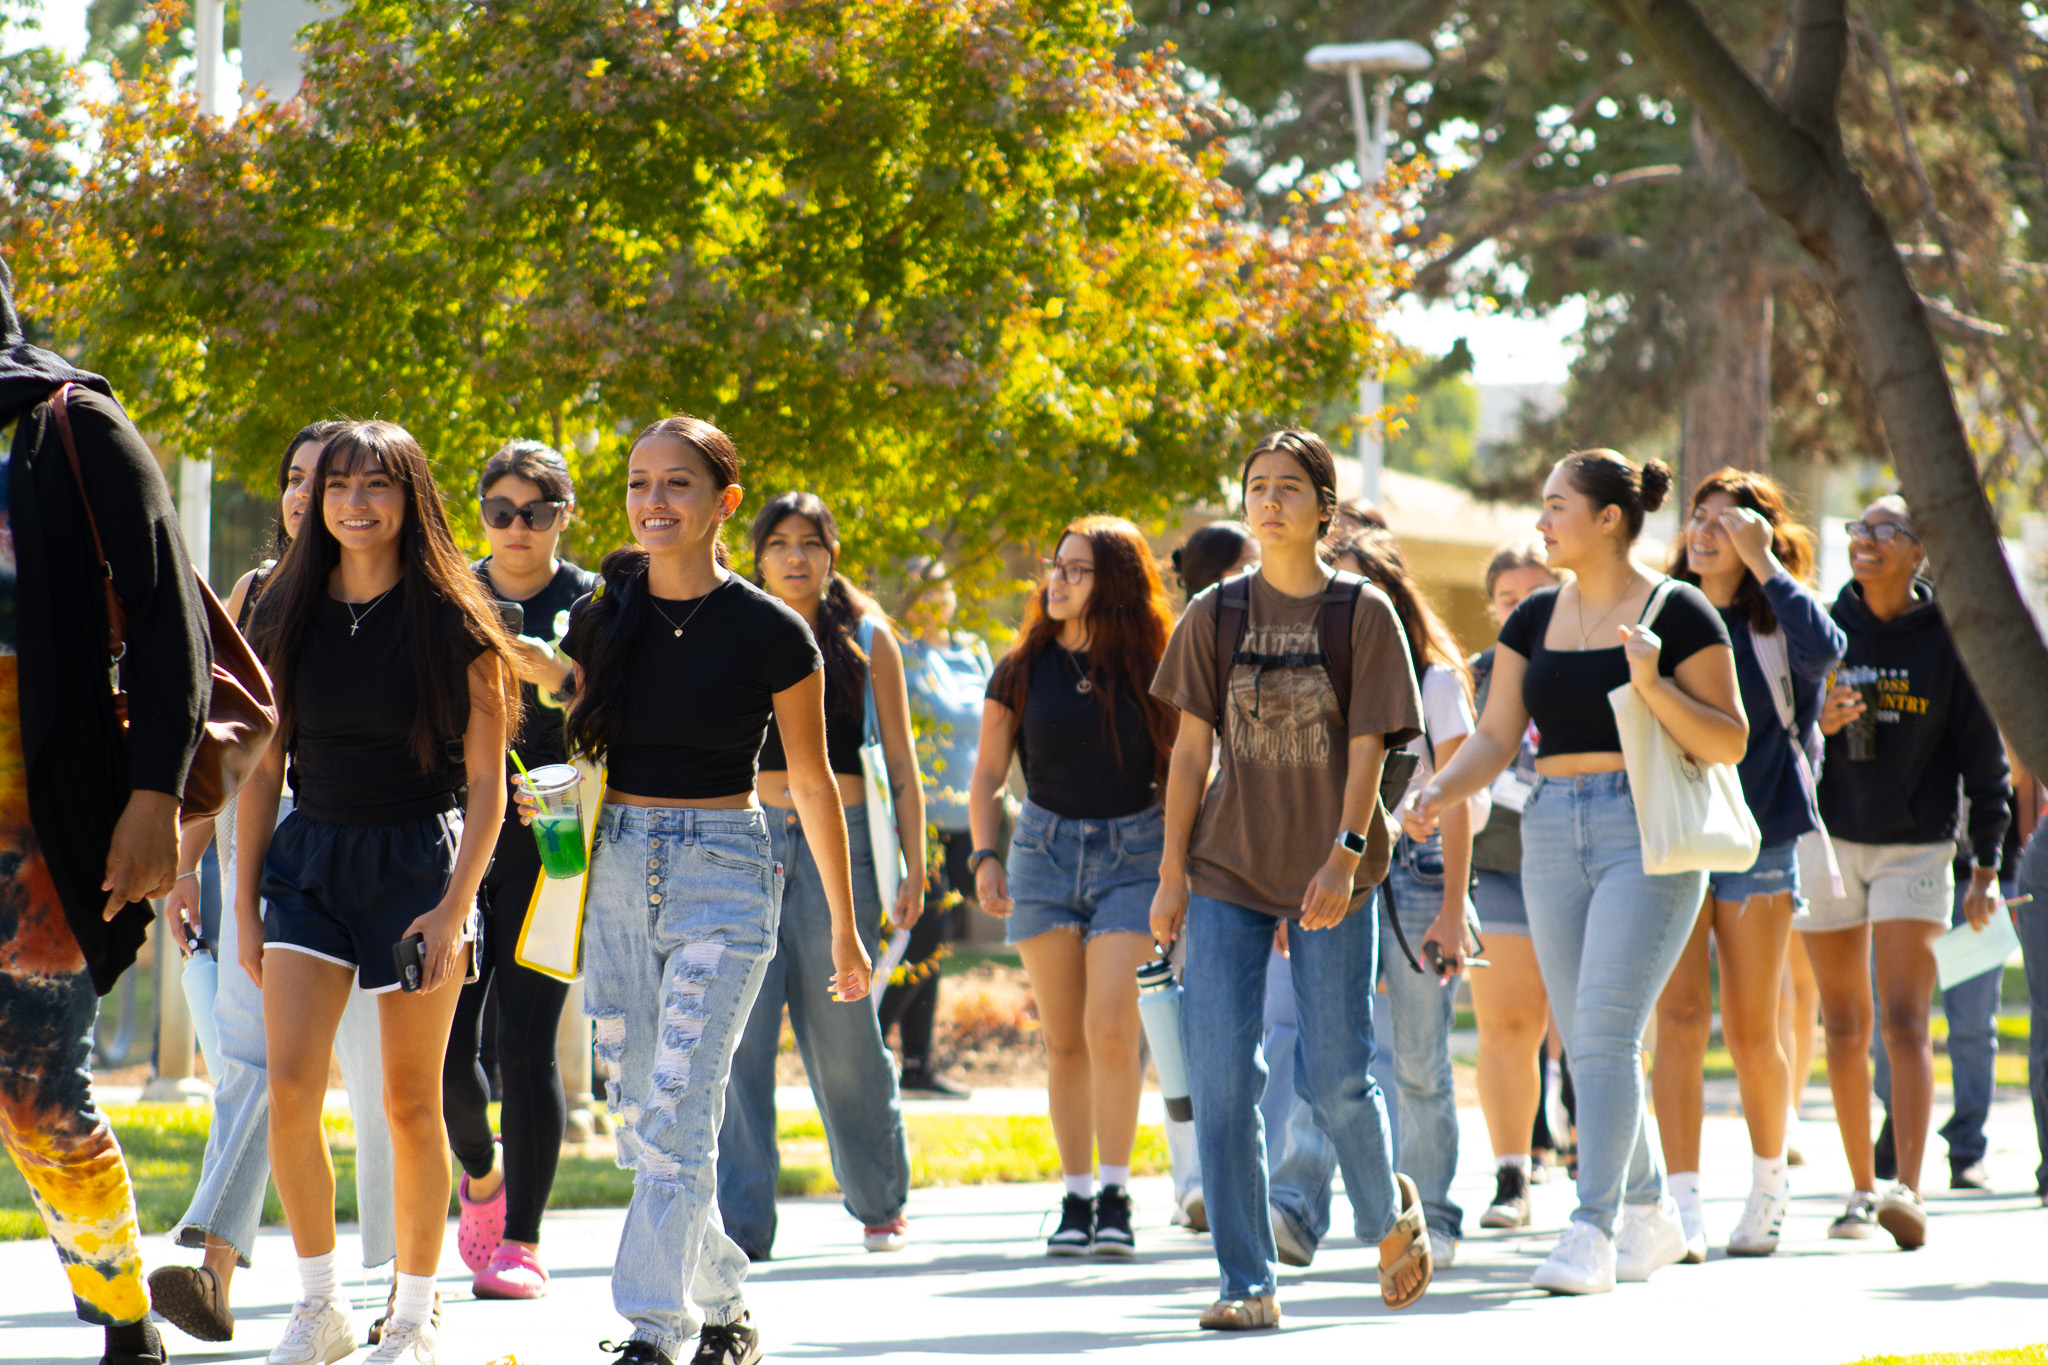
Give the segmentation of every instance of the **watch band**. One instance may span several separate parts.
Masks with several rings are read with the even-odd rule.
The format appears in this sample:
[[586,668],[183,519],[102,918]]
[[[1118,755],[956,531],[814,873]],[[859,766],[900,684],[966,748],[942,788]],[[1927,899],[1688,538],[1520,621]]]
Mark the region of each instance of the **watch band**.
[[982,862],[999,858],[998,850],[987,848],[973,850],[967,857],[967,868],[970,876],[976,874]]
[[1335,845],[1355,855],[1363,855],[1368,847],[1365,836],[1348,830],[1340,830],[1334,841]]

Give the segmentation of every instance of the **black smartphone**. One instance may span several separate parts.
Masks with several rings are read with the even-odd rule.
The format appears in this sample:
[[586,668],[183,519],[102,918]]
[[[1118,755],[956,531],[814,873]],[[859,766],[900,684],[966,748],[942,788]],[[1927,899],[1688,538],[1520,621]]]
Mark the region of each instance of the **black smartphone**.
[[393,949],[394,962],[399,978],[399,985],[404,992],[413,993],[421,990],[424,980],[424,936],[416,933],[403,938]]
[[501,617],[501,621],[508,633],[517,636],[524,634],[524,609],[521,603],[500,600],[496,600],[493,604]]

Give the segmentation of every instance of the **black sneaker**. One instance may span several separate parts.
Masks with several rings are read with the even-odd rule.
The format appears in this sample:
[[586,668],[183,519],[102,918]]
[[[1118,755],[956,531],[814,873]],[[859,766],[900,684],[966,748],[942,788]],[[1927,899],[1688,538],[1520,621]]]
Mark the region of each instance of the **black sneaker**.
[[104,1331],[105,1345],[100,1365],[163,1365],[167,1356],[161,1337],[153,1323],[146,1319],[138,1323],[106,1327]]
[[616,1344],[610,1341],[600,1341],[599,1350],[618,1356],[613,1365],[674,1365],[673,1358],[652,1343],[637,1339],[631,1339],[623,1343]]
[[763,1358],[758,1331],[751,1326],[750,1315],[744,1315],[738,1322],[724,1325],[706,1325],[700,1334],[699,1345],[690,1365],[754,1365]]
[[902,1095],[946,1099],[971,1099],[972,1090],[927,1067],[905,1067],[900,1078],[899,1090]]
[[1873,1146],[1875,1175],[1878,1181],[1891,1181],[1897,1179],[1897,1160],[1891,1119],[1886,1117]]
[[1988,1191],[1990,1187],[1989,1175],[1982,1161],[1959,1161],[1950,1159],[1951,1174],[1949,1188],[1953,1191]]
[[1497,1167],[1497,1187],[1495,1196],[1480,1220],[1481,1227],[1492,1229],[1519,1229],[1530,1225],[1531,1213],[1528,1174],[1517,1166],[1504,1166]]
[[1127,1188],[1116,1185],[1105,1185],[1095,1200],[1094,1253],[1114,1257],[1132,1257],[1135,1253],[1135,1241],[1131,1225],[1132,1205]]
[[1047,1255],[1065,1257],[1083,1256],[1093,1250],[1095,1237],[1095,1199],[1067,1193],[1062,1200],[1060,1225],[1047,1241]]

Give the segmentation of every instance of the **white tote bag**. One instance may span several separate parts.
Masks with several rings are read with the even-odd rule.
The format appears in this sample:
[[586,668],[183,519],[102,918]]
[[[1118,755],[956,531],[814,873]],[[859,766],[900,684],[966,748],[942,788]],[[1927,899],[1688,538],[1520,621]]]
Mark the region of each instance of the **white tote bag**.
[[[1684,752],[1630,683],[1609,692],[1638,822],[1645,874],[1656,875],[1694,871],[1745,871],[1754,864],[1760,848],[1760,832],[1746,805],[1736,768],[1729,764],[1702,764]],[[1654,590],[1641,621],[1651,627],[1677,584],[1669,578]]]
[[866,796],[865,811],[876,873],[877,890],[884,917],[891,915],[905,874],[886,756],[882,745],[873,683],[872,650],[875,623],[872,617],[863,617],[858,632],[860,646],[869,659],[868,682],[865,690],[863,742],[860,751]]

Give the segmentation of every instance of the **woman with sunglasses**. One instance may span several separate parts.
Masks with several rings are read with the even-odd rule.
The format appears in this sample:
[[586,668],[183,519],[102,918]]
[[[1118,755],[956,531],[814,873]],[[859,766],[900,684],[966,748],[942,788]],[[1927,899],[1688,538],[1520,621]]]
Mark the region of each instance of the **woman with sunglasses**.
[[[834,1002],[828,998],[833,926],[823,864],[793,787],[790,757],[778,719],[769,720],[755,791],[767,808],[774,855],[786,872],[773,958],[735,1053],[720,1140],[718,1203],[726,1232],[754,1261],[770,1258],[777,1226],[775,1199],[781,1165],[776,1130],[775,1065],[785,1008],[823,1122],[835,1178],[871,1252],[899,1252],[906,1244],[910,1166],[897,1080],[874,1002]],[[911,929],[922,915],[925,880],[924,808],[901,651],[880,607],[836,569],[841,548],[836,521],[826,503],[811,493],[791,492],[770,499],[751,525],[756,583],[810,627],[823,659],[827,750],[847,831],[856,923],[867,953],[878,956],[885,912],[892,928]],[[899,828],[897,848],[875,848],[870,831],[862,754],[870,696]],[[906,869],[891,907],[880,902],[877,862],[900,852]]]
[[[1122,518],[1093,515],[1065,528],[1028,607],[1019,642],[998,663],[988,688],[970,800],[975,884],[982,909],[1007,920],[1006,941],[1018,947],[1037,1001],[1048,1064],[1048,1102],[1065,1183],[1059,1222],[1045,1249],[1052,1256],[1131,1256],[1135,1251],[1128,1186],[1142,1080],[1136,970],[1152,953],[1148,911],[1156,890],[1163,831],[1158,795],[1171,751],[1173,712],[1147,692],[1172,627],[1172,614],[1150,550],[1138,529]],[[1015,757],[1021,757],[1027,793],[1006,865],[996,852],[1001,796]]]
[[[510,802],[478,900],[483,919],[478,979],[462,987],[443,1070],[443,1110],[452,1148],[465,1173],[457,1186],[461,1218],[457,1244],[479,1298],[538,1298],[546,1292],[548,1277],[538,1258],[540,1220],[552,1189],[568,1110],[557,1060],[557,1032],[569,985],[516,962],[517,940],[542,871],[536,841]],[[567,761],[561,720],[574,692],[573,670],[556,649],[572,605],[595,587],[597,575],[557,558],[557,546],[575,511],[574,486],[564,457],[536,440],[511,441],[488,460],[480,480],[481,513],[491,553],[472,567],[510,629],[520,608],[510,658],[521,683],[524,719],[511,747],[529,769]],[[486,998],[495,993],[496,1050],[503,1100],[498,1140],[488,1114],[490,1088],[480,1060]]]
[[[1972,927],[1983,927],[1998,910],[2001,844],[2009,815],[2009,770],[2001,738],[1961,664],[1930,583],[1919,576],[1925,559],[1903,498],[1887,495],[1848,525],[1851,578],[1831,610],[1847,641],[1842,666],[1820,712],[1819,727],[1826,739],[1818,805],[1840,865],[1843,894],[1835,895],[1826,867],[1810,843],[1801,849],[1801,877],[1811,891],[1810,915],[1797,922],[1819,984],[1830,1087],[1855,1190],[1828,1235],[1867,1239],[1881,1226],[1903,1250],[1924,1245],[1928,1222],[1918,1194],[1933,1105],[1934,1074],[1928,1021],[1936,974],[1932,943],[1948,927],[1953,907],[1959,788],[1970,804],[1966,842],[1974,861],[1962,907]],[[1877,1013],[1890,1063],[1897,1180],[1878,1196],[1869,1123],[1873,976]]]

